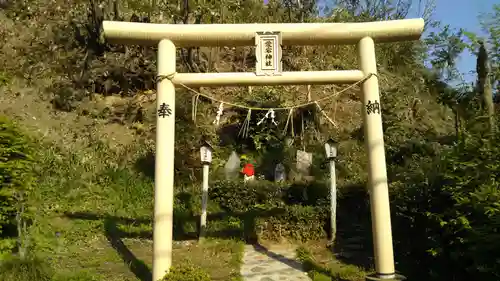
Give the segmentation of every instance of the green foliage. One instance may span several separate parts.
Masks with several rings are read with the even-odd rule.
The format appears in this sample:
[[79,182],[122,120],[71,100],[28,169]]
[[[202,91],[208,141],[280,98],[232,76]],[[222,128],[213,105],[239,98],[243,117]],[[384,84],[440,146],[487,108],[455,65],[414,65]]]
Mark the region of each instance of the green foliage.
[[[4,117],[0,115],[0,219],[0,237],[13,234],[12,230],[8,233],[2,233],[2,230],[8,227],[11,229],[17,222],[18,230],[18,235],[24,238],[25,233],[19,233],[20,228],[22,223],[24,225],[27,218],[27,209],[25,206],[26,199],[29,195],[34,182],[32,170],[32,149],[29,144],[26,137],[16,127],[16,126]],[[0,242],[0,250],[4,251],[0,255],[11,249],[13,243],[11,239],[2,240]],[[14,224],[14,217],[18,220]]]
[[445,75],[446,79],[452,80],[457,78],[457,74],[456,63],[457,59],[467,46],[464,42],[465,31],[461,29],[457,31],[452,29],[448,24],[437,32],[431,32],[429,36],[425,41],[428,46],[430,46],[430,61],[434,68],[440,71],[444,71],[443,75]]
[[[500,250],[498,229],[500,214],[500,193],[498,189],[500,181],[500,166],[498,162],[500,155],[500,149],[479,137],[471,137],[463,144],[446,152],[423,170],[414,172],[410,181],[406,181],[404,188],[399,188],[395,185],[395,199],[396,223],[401,227],[405,227],[404,239],[397,239],[402,243],[397,247],[409,258],[414,259],[418,256],[419,268],[430,268],[429,275],[436,280],[470,280],[475,277],[484,280],[497,280],[500,276],[499,260],[494,253]],[[444,268],[455,268],[451,272]],[[411,232],[411,239],[407,236]]]
[[250,231],[258,230],[260,238],[272,240],[278,240],[282,238],[289,238],[299,241],[305,241],[324,238],[326,234],[324,230],[327,219],[327,209],[321,199],[325,189],[321,189],[317,184],[305,185],[294,184],[290,186],[266,181],[257,181],[247,184],[236,181],[219,181],[214,184],[209,193],[211,199],[223,209],[244,219],[247,223],[250,218],[255,224],[255,228]]
[[278,183],[260,180],[252,182],[246,185],[240,181],[230,181],[222,180],[214,183],[211,188],[209,196],[224,209],[231,212],[244,212],[249,210],[258,209],[265,205],[266,208],[273,207],[283,207],[286,205],[295,205],[324,206],[329,204],[329,190],[327,184],[319,181],[308,183]]
[[500,103],[500,97],[498,94],[500,91],[500,4],[496,4],[492,7],[491,11],[486,14],[480,15],[480,21],[482,25],[483,29],[486,33],[487,37],[484,41],[487,43],[490,63],[491,73],[490,75],[493,88],[496,89],[497,96],[496,97],[497,103]]
[[0,280],[19,281],[51,281],[53,274],[48,265],[40,259],[35,257],[29,257],[25,259],[21,259],[17,257],[12,257],[0,263]]
[[[285,199],[284,199],[287,204],[297,204],[311,206],[329,206],[330,202],[330,193],[329,186],[328,182],[321,181],[316,181],[308,183],[297,182],[289,184],[286,189]],[[339,197],[343,196],[343,190],[339,190]]]
[[4,260],[5,259],[11,254],[12,250],[16,247],[17,243],[17,239],[11,235],[2,234],[3,237],[1,238],[0,243],[0,260]]
[[224,210],[235,213],[239,213],[258,209],[267,208],[280,207],[284,205],[283,202],[285,187],[281,185],[265,181],[257,181],[247,185],[240,181],[220,181],[213,184],[209,194],[210,198],[220,205]]
[[52,281],[100,281],[101,279],[93,274],[86,271],[81,271],[67,275],[58,275],[54,277]]
[[187,263],[180,265],[171,267],[170,271],[163,279],[163,281],[211,281],[209,274],[204,271],[198,267],[195,266],[189,263]]
[[118,197],[113,199],[117,202],[114,207],[118,207],[130,215],[140,212],[139,209],[153,210],[151,198],[155,197],[151,188],[155,184],[148,178],[142,177],[132,173],[130,169],[124,168],[108,168],[96,177],[99,182],[104,186],[106,186],[110,197]]
[[11,81],[12,77],[8,73],[1,71],[0,72],[0,87],[6,85],[8,85]]
[[326,237],[325,226],[328,218],[326,208],[322,207],[295,205],[290,205],[285,207],[271,216],[257,220],[257,225],[260,229],[261,233],[260,237],[269,240],[278,240],[282,238],[290,238],[296,241],[304,241],[318,240]]
[[297,249],[297,259],[303,263],[304,265],[304,269],[307,271],[315,270],[318,266],[319,267],[314,260],[310,251],[304,247],[300,247],[298,248]]
[[303,247],[299,247],[297,250],[297,258],[302,264],[304,269],[308,274],[310,278],[314,281],[356,280],[361,280],[365,277],[365,273],[359,268],[355,266],[349,265],[332,268],[327,266],[323,265],[316,261],[313,255],[310,251]]
[[324,274],[313,271],[310,273],[309,274],[313,281],[330,281],[332,280],[331,277],[328,276]]

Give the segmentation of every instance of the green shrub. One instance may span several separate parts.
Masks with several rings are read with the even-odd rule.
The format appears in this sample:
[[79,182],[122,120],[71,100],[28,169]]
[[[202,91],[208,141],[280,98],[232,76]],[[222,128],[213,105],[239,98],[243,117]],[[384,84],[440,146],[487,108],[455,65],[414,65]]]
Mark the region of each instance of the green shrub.
[[284,186],[268,181],[256,181],[252,183],[246,184],[240,181],[219,181],[214,183],[209,193],[210,198],[220,205],[221,208],[229,212],[236,213],[246,212],[257,209],[269,209],[275,207],[284,206],[283,199],[285,192]]
[[326,238],[325,225],[327,218],[327,209],[322,207],[295,205],[291,205],[283,208],[279,211],[269,217],[259,218],[256,223],[257,227],[260,231],[260,237],[265,239],[276,240],[283,238],[290,238],[299,241],[304,241]]
[[171,267],[169,272],[163,279],[163,281],[211,281],[209,274],[201,269],[189,263]]
[[[245,229],[242,231],[247,235],[256,235],[260,238],[272,240],[279,240],[283,238],[289,238],[300,241],[307,241],[326,238],[326,229],[329,223],[330,202],[329,187],[325,182],[307,183],[294,183],[290,185],[274,183],[274,182],[256,180],[251,183],[245,184],[240,181],[219,181],[215,182],[209,193],[211,200],[216,203],[224,210],[239,218]],[[340,213],[351,216],[355,215],[366,216],[364,210],[366,206],[360,206],[358,199],[353,202],[352,197],[361,198],[366,197],[366,192],[364,186],[350,186],[343,190],[339,190],[339,205],[348,210]]]
[[8,85],[11,81],[12,79],[11,75],[8,74],[8,73],[0,71],[0,86]]
[[215,183],[209,194],[212,200],[216,202],[223,209],[238,216],[242,221],[245,228],[244,232],[248,239],[255,234],[264,239],[278,240],[282,238],[290,238],[295,240],[304,241],[325,237],[325,226],[328,208],[323,207],[328,196],[324,194],[325,190],[321,185],[301,185],[297,184],[290,186],[267,181],[257,181],[247,184],[236,181],[220,181]]
[[329,185],[324,182],[313,182],[311,183],[294,183],[289,186],[286,191],[286,197],[285,199],[287,204],[295,204],[315,206],[322,206],[330,204],[330,194]]
[[313,272],[309,273],[310,276],[313,281],[332,281],[332,278],[328,276],[318,272],[312,271]]
[[500,227],[500,192],[498,188],[500,184],[500,148],[490,144],[479,138],[470,138],[464,143],[448,151],[424,170],[414,172],[404,186],[393,185],[394,191],[393,209],[396,215],[395,219],[398,256],[408,261],[408,271],[414,268],[428,268],[429,272],[421,271],[428,280],[500,280],[500,260],[497,254],[500,250],[500,235],[498,231]]
[[[19,219],[26,220],[26,214],[22,207],[34,182],[34,178],[32,172],[32,167],[31,148],[27,139],[11,122],[4,117],[0,115],[0,240],[0,256],[9,252],[15,244],[12,242],[11,238],[16,235],[14,217],[18,214],[18,223],[20,223]],[[23,235],[23,233],[17,233],[17,235]]]
[[3,233],[1,238],[0,239],[0,261],[4,260],[5,259],[10,255],[17,244],[17,239],[14,237],[10,237]]
[[37,258],[33,257],[29,257],[25,259],[21,259],[17,257],[11,257],[11,258],[0,263],[0,280],[17,281],[50,281],[52,278],[52,273],[49,267],[41,260]]

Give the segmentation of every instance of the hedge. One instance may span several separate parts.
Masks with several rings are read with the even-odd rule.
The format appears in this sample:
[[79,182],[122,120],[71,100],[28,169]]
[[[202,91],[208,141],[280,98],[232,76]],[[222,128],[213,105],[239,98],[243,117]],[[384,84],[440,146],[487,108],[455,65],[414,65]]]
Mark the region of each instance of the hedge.
[[254,239],[259,238],[277,240],[283,238],[304,241],[322,238],[326,236],[325,227],[326,229],[329,206],[325,203],[329,201],[327,187],[319,184],[296,184],[288,185],[265,181],[256,181],[248,184],[238,181],[219,181],[214,183],[209,193],[210,199],[214,201],[225,211],[232,216],[240,218],[245,226],[244,234],[246,239]]

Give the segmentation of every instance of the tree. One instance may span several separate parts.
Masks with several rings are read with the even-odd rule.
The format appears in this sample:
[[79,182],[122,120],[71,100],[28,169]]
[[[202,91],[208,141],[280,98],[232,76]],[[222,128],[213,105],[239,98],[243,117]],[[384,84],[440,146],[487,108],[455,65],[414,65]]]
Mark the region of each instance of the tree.
[[489,56],[490,77],[491,81],[492,89],[494,88],[497,96],[500,91],[500,4],[494,4],[491,12],[485,15],[481,15],[480,19],[483,30],[486,32],[487,36],[485,43]]
[[494,115],[493,96],[490,78],[490,69],[489,64],[488,53],[483,42],[482,39],[479,43],[479,49],[477,53],[477,62],[476,66],[477,78],[476,89],[478,93],[482,99],[482,111],[486,114],[489,121],[489,130],[493,131],[495,126],[494,121]]

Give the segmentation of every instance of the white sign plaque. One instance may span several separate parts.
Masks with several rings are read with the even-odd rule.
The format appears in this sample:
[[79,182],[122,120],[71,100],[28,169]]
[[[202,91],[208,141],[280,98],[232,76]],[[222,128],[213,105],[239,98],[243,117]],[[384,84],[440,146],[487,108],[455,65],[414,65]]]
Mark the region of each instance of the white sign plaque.
[[201,162],[204,163],[211,163],[212,159],[212,152],[210,148],[206,146],[202,146],[200,149]]
[[325,149],[327,156],[327,158],[335,158],[337,156],[337,152],[336,147],[333,147],[335,146],[329,144],[325,144]]
[[281,75],[282,71],[282,63],[281,34],[280,32],[257,32],[255,37],[256,49],[256,75],[260,76],[267,75]]

